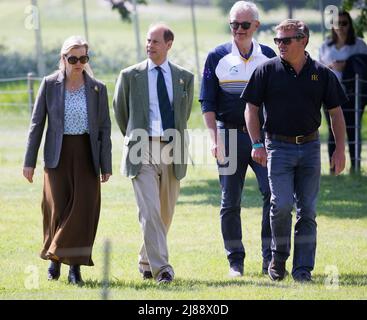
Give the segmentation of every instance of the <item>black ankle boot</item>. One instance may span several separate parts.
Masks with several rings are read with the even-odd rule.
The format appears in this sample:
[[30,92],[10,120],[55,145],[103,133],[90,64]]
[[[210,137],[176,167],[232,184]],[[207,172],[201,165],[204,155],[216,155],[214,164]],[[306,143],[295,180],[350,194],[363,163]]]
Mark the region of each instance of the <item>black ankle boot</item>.
[[57,261],[51,261],[50,265],[48,269],[48,280],[58,280],[60,276],[61,263]]
[[70,283],[76,285],[81,285],[84,283],[82,279],[80,269],[80,265],[71,265],[69,270],[68,281]]

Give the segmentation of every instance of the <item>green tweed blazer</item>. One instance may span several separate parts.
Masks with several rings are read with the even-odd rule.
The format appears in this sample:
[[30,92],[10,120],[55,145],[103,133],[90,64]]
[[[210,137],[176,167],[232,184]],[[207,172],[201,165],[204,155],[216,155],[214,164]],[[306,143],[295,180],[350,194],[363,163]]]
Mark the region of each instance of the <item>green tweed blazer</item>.
[[[147,133],[149,129],[149,106],[148,71],[148,60],[145,61],[127,68],[121,71],[116,84],[113,101],[113,107],[116,120],[119,127],[124,137],[124,144],[123,157],[121,165],[121,172],[128,177],[133,178],[138,175],[142,162],[131,161],[130,152],[138,142],[137,136],[143,129]],[[194,75],[190,72],[177,65],[169,62],[172,74],[173,98],[173,102],[175,126],[178,138],[173,140],[174,175],[178,180],[182,179],[186,174],[187,168],[188,146],[187,122],[190,115],[192,106],[194,89]]]

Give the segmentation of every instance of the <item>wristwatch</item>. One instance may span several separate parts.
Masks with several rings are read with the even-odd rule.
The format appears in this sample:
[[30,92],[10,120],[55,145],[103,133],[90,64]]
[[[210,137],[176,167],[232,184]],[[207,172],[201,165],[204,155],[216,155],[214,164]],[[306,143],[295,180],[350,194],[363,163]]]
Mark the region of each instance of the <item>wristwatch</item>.
[[259,139],[255,141],[254,141],[252,145],[252,147],[253,149],[264,148],[264,145],[263,140]]

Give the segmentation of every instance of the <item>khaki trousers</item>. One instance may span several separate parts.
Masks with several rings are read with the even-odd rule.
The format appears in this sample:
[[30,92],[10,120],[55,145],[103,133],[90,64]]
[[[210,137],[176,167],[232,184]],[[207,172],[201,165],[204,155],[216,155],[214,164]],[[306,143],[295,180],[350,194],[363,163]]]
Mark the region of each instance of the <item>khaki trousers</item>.
[[143,242],[139,256],[139,272],[151,271],[155,279],[163,272],[169,272],[174,278],[174,272],[172,267],[168,261],[167,234],[171,223],[180,188],[180,181],[176,179],[173,169],[172,158],[172,145],[158,141],[149,141],[149,149],[145,150],[143,159],[143,163],[138,175],[132,181],[138,208],[139,220],[143,235]]

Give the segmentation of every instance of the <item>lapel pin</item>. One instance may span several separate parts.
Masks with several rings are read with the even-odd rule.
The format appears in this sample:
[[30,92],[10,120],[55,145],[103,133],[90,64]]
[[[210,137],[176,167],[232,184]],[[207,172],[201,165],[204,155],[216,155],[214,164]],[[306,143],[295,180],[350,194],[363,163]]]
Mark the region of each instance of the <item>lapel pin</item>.
[[183,79],[180,78],[180,84],[182,84],[183,86],[184,83]]
[[97,85],[95,85],[94,89],[98,94],[99,90],[99,89]]

